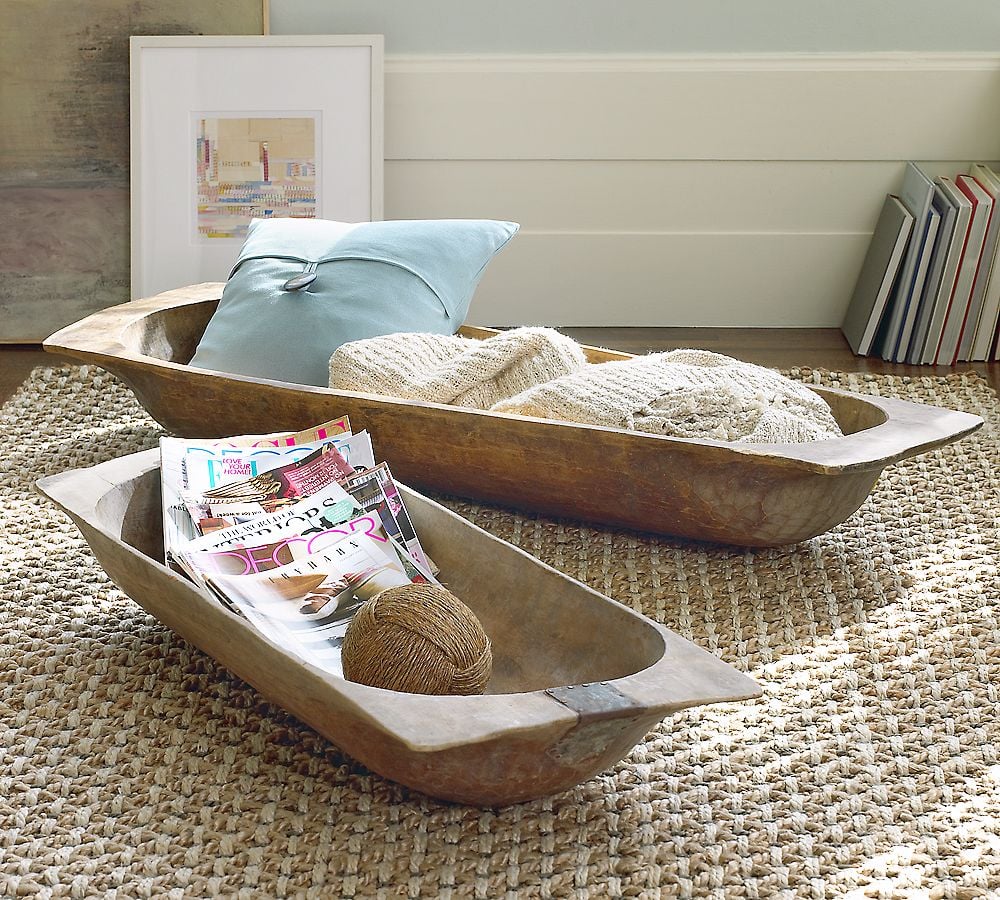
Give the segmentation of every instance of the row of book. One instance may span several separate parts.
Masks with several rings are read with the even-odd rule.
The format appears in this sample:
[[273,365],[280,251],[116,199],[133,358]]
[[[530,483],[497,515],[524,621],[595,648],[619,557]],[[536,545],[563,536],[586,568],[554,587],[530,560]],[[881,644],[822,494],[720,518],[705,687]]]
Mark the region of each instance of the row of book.
[[951,365],[961,361],[999,360],[1000,303],[1000,177],[987,165],[975,163],[967,173],[931,178],[912,161],[906,165],[901,192],[887,195],[867,252],[841,329],[856,354],[879,356],[888,361],[915,364]]

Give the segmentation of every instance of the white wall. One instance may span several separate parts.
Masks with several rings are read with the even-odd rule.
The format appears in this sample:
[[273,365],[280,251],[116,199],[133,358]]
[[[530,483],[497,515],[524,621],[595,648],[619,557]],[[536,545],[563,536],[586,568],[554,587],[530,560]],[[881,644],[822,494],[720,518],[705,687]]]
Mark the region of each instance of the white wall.
[[[897,189],[905,159],[921,160],[932,173],[953,173],[974,160],[1000,160],[1000,52],[975,52],[1000,34],[1000,3],[852,2],[752,4],[759,18],[733,0],[679,5],[650,0],[510,2],[497,6],[476,0],[444,0],[318,3],[314,0],[270,0],[273,33],[374,32],[386,33],[386,218],[485,217],[519,220],[523,231],[491,265],[476,295],[468,321],[480,324],[836,326],[842,317],[885,191]],[[862,46],[864,53],[831,52],[823,42]],[[955,53],[924,52],[930,40],[956,47]],[[871,51],[892,36],[905,51]],[[724,53],[691,53],[713,44]]]

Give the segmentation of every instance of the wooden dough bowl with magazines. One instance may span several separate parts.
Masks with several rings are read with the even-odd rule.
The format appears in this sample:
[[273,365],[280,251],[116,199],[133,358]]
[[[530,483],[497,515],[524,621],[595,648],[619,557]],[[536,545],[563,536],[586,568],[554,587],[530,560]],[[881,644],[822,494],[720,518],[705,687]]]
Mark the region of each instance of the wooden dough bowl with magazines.
[[[897,400],[813,387],[829,404],[845,436],[827,440],[792,444],[743,444],[678,438],[470,409],[214,372],[187,365],[220,297],[223,284],[210,283],[186,287],[100,311],[55,333],[44,342],[45,349],[106,368],[130,386],[147,411],[167,430],[182,437],[214,437],[302,429],[343,414],[372,433],[378,457],[388,461],[397,479],[418,489],[437,491],[528,511],[661,534],[747,546],[777,546],[807,539],[839,525],[859,508],[885,466],[955,440],[978,429],[983,421],[975,415]],[[584,350],[594,363],[631,358],[628,354],[588,347]],[[497,333],[489,329],[465,327],[460,333],[480,339]]]
[[432,796],[484,806],[500,806],[565,790],[618,762],[663,717],[690,706],[758,697],[759,685],[717,657],[494,536],[429,499],[400,486],[422,544],[441,569],[441,581],[473,610],[493,642],[493,671],[484,696],[437,696],[401,693],[350,682],[307,665],[163,564],[159,453],[156,449],[41,479],[39,489],[72,517],[110,578],[149,613],[372,770]]

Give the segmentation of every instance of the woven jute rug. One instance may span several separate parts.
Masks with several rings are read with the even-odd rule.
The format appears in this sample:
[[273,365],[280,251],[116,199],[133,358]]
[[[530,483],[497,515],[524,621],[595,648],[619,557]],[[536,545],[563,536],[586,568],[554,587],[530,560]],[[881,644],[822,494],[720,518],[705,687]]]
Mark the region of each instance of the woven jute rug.
[[0,431],[0,663],[0,895],[40,897],[695,897],[1000,897],[1000,769],[997,710],[1000,681],[1000,591],[998,587],[998,398],[977,375],[911,379],[796,371],[793,377],[972,411],[988,418],[987,428],[971,438],[888,469],[861,510],[839,528],[804,544],[761,552],[699,545],[547,521],[464,503],[453,504],[477,523],[669,627],[753,675],[766,691],[759,701],[691,709],[664,721],[615,768],[563,795],[490,811],[438,803],[375,776],[160,625],[110,584],[71,523],[32,491],[35,478],[154,446],[159,432],[124,387],[98,369],[39,369],[3,409]]

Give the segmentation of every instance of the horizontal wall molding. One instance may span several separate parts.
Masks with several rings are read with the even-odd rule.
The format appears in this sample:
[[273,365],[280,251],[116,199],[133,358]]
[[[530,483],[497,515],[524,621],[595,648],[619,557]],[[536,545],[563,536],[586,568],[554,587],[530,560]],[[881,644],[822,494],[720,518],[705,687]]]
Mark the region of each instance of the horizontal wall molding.
[[1000,65],[1000,52],[932,52],[887,51],[867,53],[749,53],[710,54],[698,53],[647,54],[385,54],[385,73],[498,71],[521,72],[568,71],[756,71],[771,70],[814,71],[855,69],[860,71],[893,70],[908,67],[945,70],[962,69],[991,69]]
[[900,54],[676,55],[657,57],[556,56],[489,57],[432,56],[388,57],[386,65],[386,159],[518,159],[833,160],[958,159],[999,154],[1000,134],[1000,54]]

